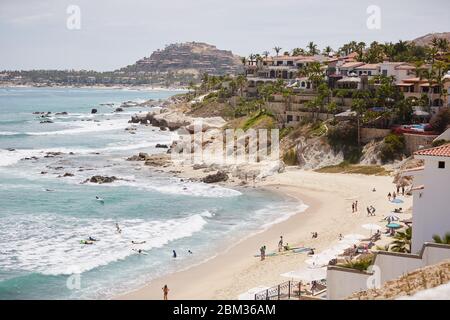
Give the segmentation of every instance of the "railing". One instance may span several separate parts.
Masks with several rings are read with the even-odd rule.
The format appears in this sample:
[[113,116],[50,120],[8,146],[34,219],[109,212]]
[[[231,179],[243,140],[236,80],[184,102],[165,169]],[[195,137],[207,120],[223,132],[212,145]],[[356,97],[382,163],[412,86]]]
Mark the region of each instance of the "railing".
[[288,281],[267,289],[255,294],[255,300],[284,300],[294,298],[300,298],[300,283],[295,281]]

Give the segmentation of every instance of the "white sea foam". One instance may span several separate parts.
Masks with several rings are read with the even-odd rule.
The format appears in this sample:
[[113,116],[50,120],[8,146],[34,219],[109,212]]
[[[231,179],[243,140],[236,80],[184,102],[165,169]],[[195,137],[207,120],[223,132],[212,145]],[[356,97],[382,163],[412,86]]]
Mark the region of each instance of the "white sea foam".
[[[100,122],[90,121],[84,121],[77,122],[75,128],[66,129],[54,131],[34,132],[26,132],[26,134],[31,135],[39,135],[37,136],[46,135],[60,135],[77,134],[84,133],[99,132],[116,130],[125,129],[129,124],[123,119],[117,119],[113,120],[105,120]],[[67,122],[59,124],[64,124],[73,125],[73,123]]]
[[21,134],[20,132],[16,132],[4,131],[0,131],[0,136],[8,136]]
[[[135,247],[130,241],[146,241],[146,244],[139,245],[139,249],[148,250],[163,247],[172,241],[190,236],[203,229],[207,222],[199,213],[186,218],[165,220],[156,220],[130,219],[118,221],[122,231],[121,235],[116,232],[115,221],[108,219],[94,219],[86,218],[82,219],[62,216],[54,214],[36,215],[11,215],[0,218],[1,225],[9,226],[7,231],[0,232],[0,245],[2,252],[2,259],[0,259],[0,270],[22,270],[50,275],[57,275],[84,272],[125,258],[136,253],[131,249]],[[101,240],[92,245],[83,245],[79,241],[91,236]]]
[[243,195],[240,191],[220,186],[207,184],[199,182],[193,182],[187,181],[181,182],[181,180],[168,178],[163,181],[154,180],[150,183],[147,181],[136,181],[132,178],[127,181],[119,180],[107,185],[112,187],[117,186],[128,186],[135,187],[142,190],[146,190],[155,191],[166,194],[181,195],[199,197],[217,198],[232,197]]

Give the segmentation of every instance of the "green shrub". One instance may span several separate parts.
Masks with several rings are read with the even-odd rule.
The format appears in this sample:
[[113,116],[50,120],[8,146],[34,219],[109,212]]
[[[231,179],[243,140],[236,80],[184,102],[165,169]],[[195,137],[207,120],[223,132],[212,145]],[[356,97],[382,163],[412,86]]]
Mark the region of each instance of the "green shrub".
[[353,124],[349,123],[340,123],[335,127],[329,128],[327,136],[328,142],[335,152],[343,151],[344,159],[345,160],[351,163],[358,163],[361,156],[361,151],[358,145],[358,133],[357,126]]
[[385,163],[401,158],[404,153],[405,147],[405,140],[403,136],[399,136],[394,134],[390,134],[385,138],[383,143],[381,147],[379,155],[382,162]]
[[443,108],[431,119],[430,124],[434,131],[436,131],[439,133],[441,133],[445,131],[448,125],[450,125],[450,110],[447,108]]
[[437,140],[432,143],[433,148],[434,147],[437,147],[445,144],[450,143],[450,141],[448,141],[444,139],[439,139],[441,140]]
[[286,165],[290,166],[297,165],[298,163],[298,161],[297,152],[295,148],[292,148],[286,152],[283,157],[283,160]]
[[341,267],[359,270],[360,271],[366,271],[373,263],[374,256],[372,255],[370,255],[363,258],[361,258],[355,261],[351,261],[347,263],[340,264]]

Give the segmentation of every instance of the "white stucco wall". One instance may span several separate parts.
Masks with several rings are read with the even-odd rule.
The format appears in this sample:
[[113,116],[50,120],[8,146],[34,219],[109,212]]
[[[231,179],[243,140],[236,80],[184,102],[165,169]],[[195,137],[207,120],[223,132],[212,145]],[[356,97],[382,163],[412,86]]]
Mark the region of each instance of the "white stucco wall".
[[416,258],[411,257],[407,258],[407,255],[403,256],[399,256],[384,254],[378,254],[374,263],[374,264],[380,268],[380,277],[381,285],[387,281],[398,278],[407,273],[411,271],[422,267],[423,265],[422,259],[418,257]]
[[[439,263],[450,258],[450,245],[441,245],[433,243],[427,243],[425,246],[421,256],[414,254],[398,254],[386,252],[380,252],[376,254],[374,265],[379,268],[379,283],[381,286],[386,282],[392,280],[397,279],[403,275],[423,267]],[[356,292],[367,290],[367,281],[372,274],[331,266],[327,269],[327,299],[334,300],[344,299]]]
[[331,268],[327,269],[327,300],[341,300],[346,298],[356,292],[367,290],[367,280],[370,276],[369,274],[356,272],[352,270],[341,268],[338,270]]
[[[425,159],[425,167],[422,176],[422,180],[425,187],[424,190],[419,190],[414,192],[413,212],[412,253],[418,253],[421,249],[424,242],[432,242],[433,235],[443,236],[446,232],[450,232],[450,189],[449,185],[450,179],[450,158],[446,157],[416,156],[416,159]],[[445,169],[438,168],[438,161],[445,161]]]

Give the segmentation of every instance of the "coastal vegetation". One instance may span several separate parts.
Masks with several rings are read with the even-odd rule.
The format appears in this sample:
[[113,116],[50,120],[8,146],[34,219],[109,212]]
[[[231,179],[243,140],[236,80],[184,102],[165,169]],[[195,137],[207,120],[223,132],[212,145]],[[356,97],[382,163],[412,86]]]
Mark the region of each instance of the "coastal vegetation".
[[347,161],[344,161],[337,165],[327,166],[315,170],[316,172],[325,173],[338,173],[355,174],[372,175],[381,176],[385,176],[391,174],[384,167],[377,165],[356,165],[352,164]]

